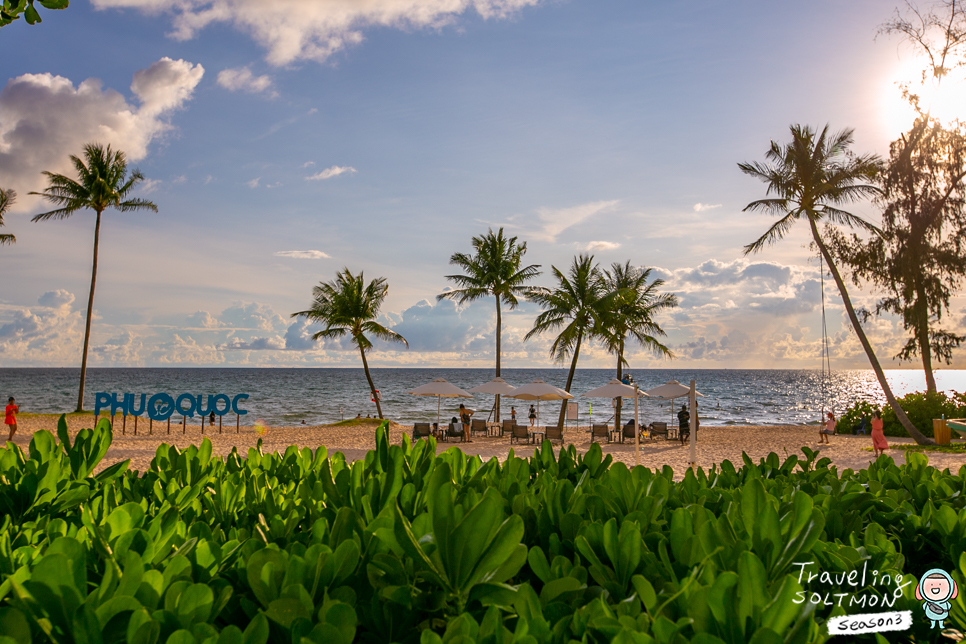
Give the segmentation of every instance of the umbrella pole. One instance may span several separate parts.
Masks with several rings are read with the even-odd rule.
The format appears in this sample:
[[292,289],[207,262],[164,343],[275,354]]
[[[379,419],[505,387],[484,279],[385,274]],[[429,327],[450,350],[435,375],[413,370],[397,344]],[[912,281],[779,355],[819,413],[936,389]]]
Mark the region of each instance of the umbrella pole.
[[696,409],[696,400],[695,381],[691,379],[689,397],[690,415],[690,466],[692,471],[696,470],[696,447],[695,443],[697,418]]
[[635,465],[640,466],[640,437],[638,417],[638,387],[635,382],[634,389],[635,393],[634,406],[634,419],[635,441]]

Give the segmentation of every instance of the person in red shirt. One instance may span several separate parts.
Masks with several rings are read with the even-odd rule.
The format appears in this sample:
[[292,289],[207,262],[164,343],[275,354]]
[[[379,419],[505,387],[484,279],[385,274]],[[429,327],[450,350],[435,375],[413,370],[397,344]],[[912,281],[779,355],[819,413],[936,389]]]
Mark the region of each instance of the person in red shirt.
[[15,403],[15,399],[11,396],[8,401],[8,404],[5,409],[5,425],[7,425],[9,429],[9,436],[8,441],[12,441],[17,429],[16,415],[19,411],[18,407]]

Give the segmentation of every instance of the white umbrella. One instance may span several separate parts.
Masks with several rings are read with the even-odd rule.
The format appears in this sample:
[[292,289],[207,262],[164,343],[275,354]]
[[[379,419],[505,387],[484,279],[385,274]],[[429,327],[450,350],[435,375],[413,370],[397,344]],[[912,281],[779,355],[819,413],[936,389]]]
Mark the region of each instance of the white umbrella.
[[[482,385],[473,388],[468,391],[471,393],[478,393],[498,395],[505,395],[517,388],[500,377],[495,377],[490,381]],[[499,422],[499,417],[494,421]]]
[[[672,422],[673,424],[673,415],[674,399],[680,397],[688,396],[690,391],[689,387],[682,384],[675,380],[669,382],[650,389],[645,392],[649,397],[668,399],[672,400],[671,408]],[[704,395],[695,391],[696,396],[704,397]]]
[[437,428],[439,424],[440,414],[440,401],[441,397],[458,397],[473,398],[471,394],[456,386],[442,378],[436,378],[431,382],[417,388],[408,393],[415,395],[436,395],[438,399],[437,418]]
[[[640,454],[639,447],[640,436],[639,429],[637,398],[641,396],[648,396],[648,394],[639,390],[636,384],[633,386],[627,385],[616,379],[613,379],[605,385],[592,390],[581,395],[587,397],[616,398],[618,397],[635,399],[634,409],[635,417],[635,442],[636,464],[639,464],[639,458]],[[615,427],[616,430],[622,431],[620,427]]]
[[536,400],[538,406],[537,411],[539,419],[539,401],[544,400],[556,400],[569,399],[574,397],[569,392],[551,385],[538,378],[532,382],[517,388],[505,395],[509,397],[525,400]]

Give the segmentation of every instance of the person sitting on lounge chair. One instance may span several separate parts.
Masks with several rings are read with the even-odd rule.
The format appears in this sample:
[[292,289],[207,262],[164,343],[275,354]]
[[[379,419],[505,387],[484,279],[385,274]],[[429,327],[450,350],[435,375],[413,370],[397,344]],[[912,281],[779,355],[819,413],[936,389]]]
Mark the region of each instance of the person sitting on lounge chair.
[[453,417],[446,431],[446,436],[451,437],[457,437],[465,441],[464,432],[464,426],[457,417]]

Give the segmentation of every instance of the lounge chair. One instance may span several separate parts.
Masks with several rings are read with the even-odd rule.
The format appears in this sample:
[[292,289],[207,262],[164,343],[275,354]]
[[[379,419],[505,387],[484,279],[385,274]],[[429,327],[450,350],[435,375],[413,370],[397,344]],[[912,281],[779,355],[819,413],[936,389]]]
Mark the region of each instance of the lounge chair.
[[480,433],[485,436],[488,435],[487,425],[485,420],[471,420],[470,431],[470,435],[473,435],[475,433],[479,434]]
[[524,439],[528,442],[530,442],[530,433],[527,426],[519,425],[513,425],[511,430],[510,443],[512,444],[514,440],[520,441]]
[[450,422],[444,436],[444,440],[449,440],[451,437],[461,441],[465,440],[464,429],[465,426],[461,423],[454,423]]
[[429,437],[431,434],[430,423],[415,423],[413,427],[412,435],[413,441],[422,438]]
[[607,442],[611,442],[609,426],[605,424],[593,424],[591,432],[591,442],[595,442],[595,438],[606,438]]
[[668,427],[666,422],[652,422],[649,426],[649,430],[652,436],[663,436],[666,440],[669,438],[668,433]]
[[859,423],[853,426],[853,434],[857,435],[861,432],[863,435],[867,435],[866,428],[867,420],[864,416]]
[[500,434],[501,437],[507,434],[512,434],[512,429],[515,424],[515,420],[509,419],[511,420],[503,420],[502,423]]
[[554,440],[559,440],[562,446],[564,442],[563,431],[562,427],[554,426],[548,426],[544,429],[546,430],[545,439],[553,441]]

